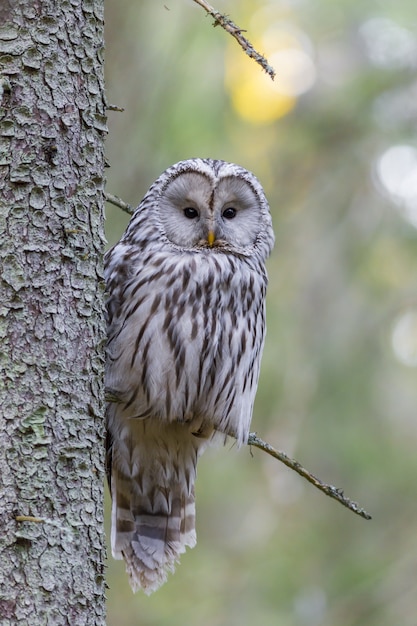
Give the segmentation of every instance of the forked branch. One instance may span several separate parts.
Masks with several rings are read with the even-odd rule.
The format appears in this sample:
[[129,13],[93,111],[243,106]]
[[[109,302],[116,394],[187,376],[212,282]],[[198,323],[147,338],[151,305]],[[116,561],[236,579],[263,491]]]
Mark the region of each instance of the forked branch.
[[233,36],[246,54],[257,62],[271,78],[273,81],[276,74],[274,68],[269,63],[267,59],[255,49],[251,43],[241,34],[245,31],[237,26],[234,22],[225,15],[221,13],[204,0],[193,0],[199,5],[214,19],[214,26],[220,25],[223,29]]

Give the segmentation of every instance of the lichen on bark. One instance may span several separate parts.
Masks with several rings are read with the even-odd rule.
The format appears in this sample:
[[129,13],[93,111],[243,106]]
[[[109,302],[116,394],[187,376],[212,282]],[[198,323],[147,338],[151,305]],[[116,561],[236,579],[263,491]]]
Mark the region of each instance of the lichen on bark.
[[104,155],[103,144],[106,128],[103,74],[103,0],[5,0],[0,7],[0,448],[0,613],[2,626],[14,624],[99,625],[105,624],[104,595],[103,466],[103,346],[104,342],[102,254],[104,245],[103,222]]

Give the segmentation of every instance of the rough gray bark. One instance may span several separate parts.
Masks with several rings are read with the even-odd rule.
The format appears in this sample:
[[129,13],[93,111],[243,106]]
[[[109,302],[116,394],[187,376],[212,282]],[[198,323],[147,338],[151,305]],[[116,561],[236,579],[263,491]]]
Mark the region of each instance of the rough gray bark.
[[103,87],[103,0],[0,0],[0,429],[0,625],[82,625],[104,624],[103,448],[102,385],[104,329],[102,308],[103,190],[103,139],[106,127]]

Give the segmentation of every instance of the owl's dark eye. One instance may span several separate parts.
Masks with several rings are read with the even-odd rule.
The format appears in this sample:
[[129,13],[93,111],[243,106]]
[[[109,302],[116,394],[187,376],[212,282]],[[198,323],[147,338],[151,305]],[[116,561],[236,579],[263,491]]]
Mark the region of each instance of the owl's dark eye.
[[184,208],[183,212],[186,218],[190,219],[194,219],[198,217],[198,212],[195,208],[191,207],[188,207]]
[[232,219],[236,216],[237,212],[235,208],[231,207],[227,207],[223,212],[222,214],[223,218],[227,219],[228,220]]

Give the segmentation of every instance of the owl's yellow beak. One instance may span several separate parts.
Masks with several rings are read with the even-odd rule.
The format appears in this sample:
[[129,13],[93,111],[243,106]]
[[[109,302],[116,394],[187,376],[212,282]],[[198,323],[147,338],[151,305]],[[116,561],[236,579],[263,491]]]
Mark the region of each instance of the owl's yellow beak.
[[209,230],[207,237],[207,240],[210,247],[213,245],[216,238],[214,232],[215,231]]

